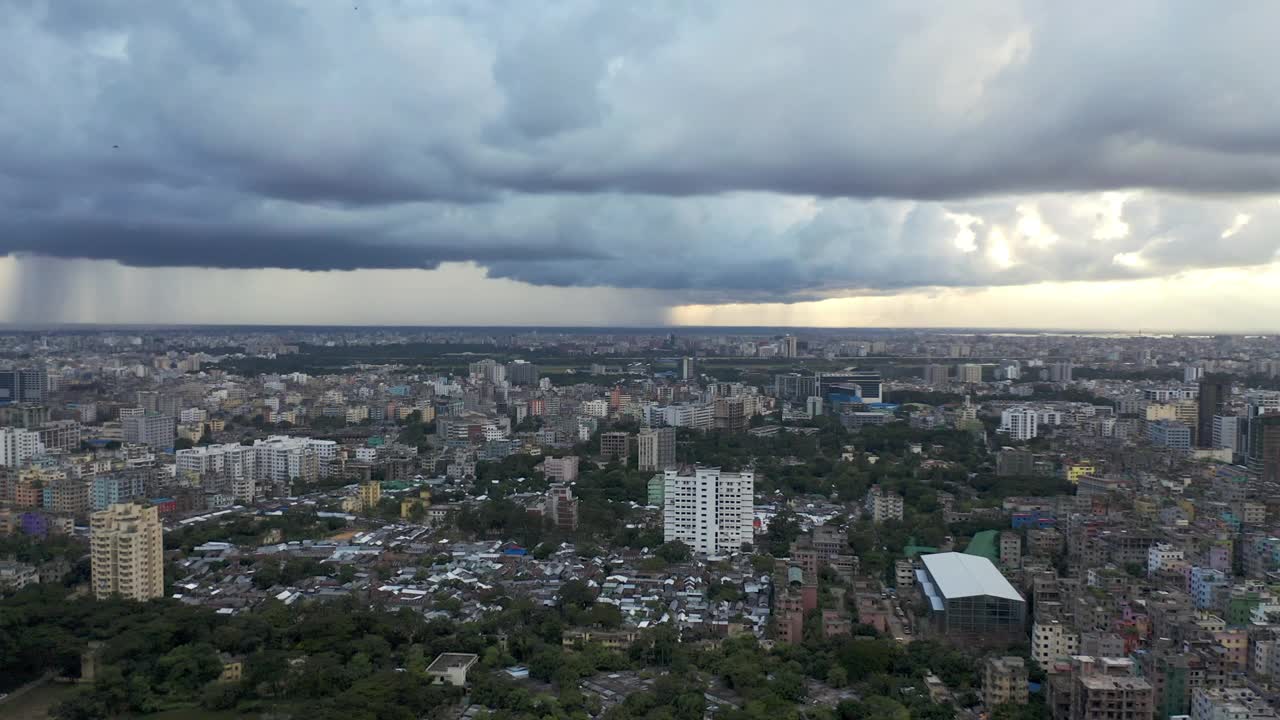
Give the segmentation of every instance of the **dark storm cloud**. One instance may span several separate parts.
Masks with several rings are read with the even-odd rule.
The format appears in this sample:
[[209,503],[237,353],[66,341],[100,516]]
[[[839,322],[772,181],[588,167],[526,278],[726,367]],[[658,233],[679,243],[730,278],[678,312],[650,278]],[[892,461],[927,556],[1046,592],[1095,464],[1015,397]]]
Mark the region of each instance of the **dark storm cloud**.
[[[1193,268],[1267,263],[1275,257],[1280,157],[1280,47],[1271,37],[1280,6],[1270,2],[1217,4],[1191,2],[930,4],[811,2],[802,11],[772,3],[625,3],[579,0],[550,4],[410,1],[364,5],[276,0],[0,0],[0,213],[0,252],[115,259],[127,264],[320,269],[431,267],[452,260],[476,261],[494,275],[545,285],[647,287],[718,300],[792,300],[832,293],[1162,275]],[[1117,204],[1099,192],[1137,189]]]

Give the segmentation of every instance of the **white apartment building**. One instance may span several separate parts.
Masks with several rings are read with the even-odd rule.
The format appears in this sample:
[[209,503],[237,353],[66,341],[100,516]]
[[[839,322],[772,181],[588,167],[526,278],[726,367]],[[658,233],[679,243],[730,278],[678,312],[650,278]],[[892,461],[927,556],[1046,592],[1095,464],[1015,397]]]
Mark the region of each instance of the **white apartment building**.
[[257,452],[254,447],[241,445],[237,443],[203,446],[177,451],[175,455],[175,466],[178,473],[190,473],[200,477],[211,476],[228,480],[236,502],[248,503],[254,500],[256,493],[256,460]]
[[283,486],[294,480],[310,481],[327,475],[329,464],[337,457],[337,445],[335,441],[286,436],[270,436],[265,441],[259,440],[252,446],[256,456],[257,481]]
[[1148,574],[1154,574],[1162,570],[1182,565],[1184,561],[1184,554],[1182,550],[1167,543],[1155,543],[1148,548]]
[[193,407],[181,411],[179,417],[180,424],[193,424],[206,422],[207,416],[207,409]]
[[1080,634],[1057,618],[1034,623],[1032,631],[1032,645],[1031,650],[1032,658],[1043,668],[1047,668],[1050,662],[1057,658],[1070,656],[1079,653]]
[[44,454],[45,450],[38,432],[20,428],[5,427],[0,429],[0,466],[15,468],[21,467],[31,460]]
[[1037,437],[1038,423],[1038,414],[1035,409],[1023,406],[1005,409],[1001,415],[1001,422],[997,432],[1009,435],[1010,438],[1018,440],[1027,440]]
[[750,471],[735,473],[722,472],[719,468],[698,468],[691,474],[682,474],[676,469],[667,469],[664,473],[664,542],[681,541],[695,552],[711,556],[722,556],[740,551],[743,546],[753,543],[753,521],[754,473]]
[[609,413],[609,404],[607,400],[601,399],[594,399],[583,402],[580,407],[580,412],[584,415],[591,417],[602,418],[607,417]]
[[653,426],[687,427],[700,430],[710,429],[714,423],[714,409],[711,405],[688,403],[680,403],[666,406],[651,405],[646,408],[646,420],[648,425]]

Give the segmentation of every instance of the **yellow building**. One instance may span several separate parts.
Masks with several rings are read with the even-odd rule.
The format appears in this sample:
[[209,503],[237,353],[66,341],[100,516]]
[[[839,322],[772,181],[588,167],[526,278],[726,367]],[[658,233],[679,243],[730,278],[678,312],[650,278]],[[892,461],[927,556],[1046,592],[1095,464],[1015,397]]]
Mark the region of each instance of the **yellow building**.
[[118,595],[126,599],[142,601],[164,595],[162,529],[157,507],[132,503],[112,504],[105,510],[92,514],[90,541],[92,582],[96,598],[103,599]]
[[1078,484],[1080,477],[1088,475],[1096,475],[1098,472],[1098,468],[1090,464],[1085,464],[1081,463],[1068,466],[1067,471],[1067,479],[1073,484]]
[[229,656],[224,655],[221,657],[222,665],[222,670],[217,681],[221,683],[232,682],[237,682],[241,680],[243,676],[243,663],[239,660]]
[[401,517],[405,519],[409,518],[414,512],[414,508],[420,508],[424,511],[431,506],[431,494],[429,489],[422,489],[418,497],[412,497],[406,498],[401,501]]
[[370,510],[376,508],[381,499],[381,492],[380,481],[372,480],[360,484],[359,491],[359,496],[363,510]]

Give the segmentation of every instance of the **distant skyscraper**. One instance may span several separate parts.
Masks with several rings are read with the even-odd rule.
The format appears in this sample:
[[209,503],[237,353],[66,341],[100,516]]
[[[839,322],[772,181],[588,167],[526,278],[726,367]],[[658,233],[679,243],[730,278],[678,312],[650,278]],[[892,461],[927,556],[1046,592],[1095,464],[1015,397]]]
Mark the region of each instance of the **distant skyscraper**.
[[967,363],[956,366],[956,378],[957,382],[969,384],[974,384],[982,382],[982,366],[977,364]]
[[1230,390],[1230,384],[1219,377],[1205,377],[1199,383],[1198,409],[1196,431],[1196,444],[1201,447],[1213,447],[1213,419],[1215,415],[1223,415],[1222,410]]
[[1049,365],[1049,380],[1052,382],[1072,382],[1074,365],[1070,362],[1056,362]]
[[791,335],[786,335],[783,340],[783,357],[792,358],[798,357],[798,341],[796,337]]
[[536,385],[538,381],[539,373],[537,366],[531,363],[523,361],[515,361],[506,365],[506,374],[507,378],[511,384],[523,386],[532,385]]
[[122,428],[125,442],[143,443],[158,449],[167,449],[174,447],[176,432],[176,423],[173,416],[157,414],[153,412],[132,413],[126,417],[122,410]]
[[946,385],[949,381],[949,376],[950,372],[948,367],[944,365],[934,364],[925,365],[924,372],[924,378],[925,383],[933,386],[939,386]]
[[0,371],[0,404],[21,402],[26,403],[43,403],[46,399],[48,388],[48,378],[45,370],[33,369],[22,370]]
[[130,600],[142,601],[163,596],[163,547],[161,525],[157,507],[129,503],[113,505],[91,516],[91,569],[94,592],[97,598],[104,599],[117,595]]
[[685,380],[690,380],[694,378],[696,373],[695,360],[693,357],[683,357],[680,361],[680,379]]

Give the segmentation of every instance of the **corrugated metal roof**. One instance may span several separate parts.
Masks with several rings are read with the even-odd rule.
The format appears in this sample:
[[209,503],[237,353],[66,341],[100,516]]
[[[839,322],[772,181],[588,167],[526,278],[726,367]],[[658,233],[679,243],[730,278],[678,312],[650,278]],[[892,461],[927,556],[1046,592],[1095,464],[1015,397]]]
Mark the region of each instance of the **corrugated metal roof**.
[[990,560],[983,557],[952,552],[922,556],[922,561],[935,582],[938,592],[947,599],[977,596],[990,596],[1022,601],[1022,597]]

